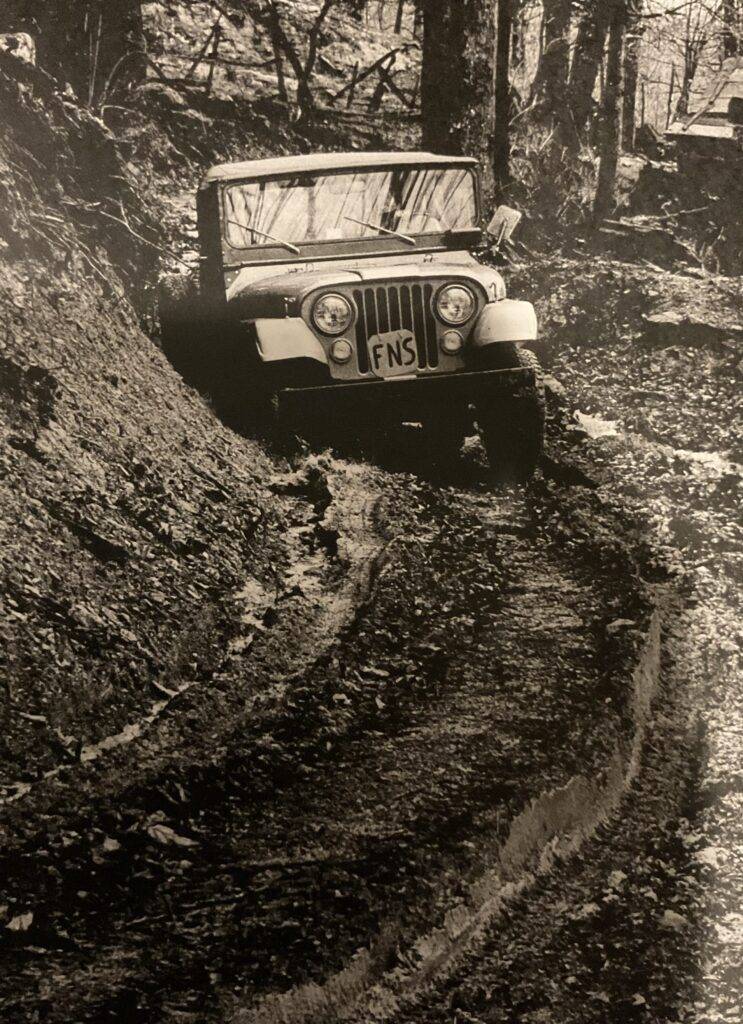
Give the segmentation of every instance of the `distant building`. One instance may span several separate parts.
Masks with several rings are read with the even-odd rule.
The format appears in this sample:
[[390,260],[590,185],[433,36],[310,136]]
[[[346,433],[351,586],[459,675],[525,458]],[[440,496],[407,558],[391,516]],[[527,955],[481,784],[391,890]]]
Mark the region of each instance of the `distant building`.
[[743,55],[727,59],[723,64],[720,72],[706,95],[702,97],[697,109],[684,118],[678,118],[671,123],[665,137],[678,145],[679,151],[698,156],[720,157],[742,155],[740,140],[743,123]]

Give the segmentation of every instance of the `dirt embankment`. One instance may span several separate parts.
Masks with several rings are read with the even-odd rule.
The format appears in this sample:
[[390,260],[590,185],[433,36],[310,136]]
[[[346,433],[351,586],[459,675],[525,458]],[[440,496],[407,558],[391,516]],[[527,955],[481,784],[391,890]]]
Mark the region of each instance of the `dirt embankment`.
[[0,795],[60,764],[76,760],[85,746],[122,729],[187,682],[208,680],[223,661],[226,640],[242,631],[251,579],[275,589],[279,501],[265,486],[272,466],[260,448],[223,429],[204,402],[184,385],[139,326],[128,286],[152,264],[154,230],[114,141],[102,124],[63,97],[45,75],[0,53],[0,403],[3,445],[0,449],[0,717]]

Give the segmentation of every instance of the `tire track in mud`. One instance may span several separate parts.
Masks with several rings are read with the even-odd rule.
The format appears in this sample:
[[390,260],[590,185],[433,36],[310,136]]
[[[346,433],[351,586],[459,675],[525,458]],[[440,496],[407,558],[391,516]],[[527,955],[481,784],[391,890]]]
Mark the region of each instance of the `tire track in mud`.
[[[517,636],[522,648],[514,662],[522,671],[515,684],[527,700],[542,697],[542,711],[531,730],[520,720],[518,740],[523,746],[532,741],[525,768],[529,784],[520,791],[512,769],[501,761],[491,762],[481,747],[472,752],[480,770],[491,771],[496,781],[476,795],[470,790],[452,797],[450,804],[466,807],[470,815],[480,811],[483,819],[462,841],[477,850],[477,857],[468,862],[460,849],[446,867],[459,863],[458,871],[438,893],[417,918],[407,900],[400,919],[385,922],[377,945],[357,955],[350,965],[321,987],[314,983],[237,1012],[233,1018],[240,1021],[321,1021],[333,1019],[358,1000],[360,994],[396,957],[395,948],[408,948],[409,954],[399,953],[403,975],[424,949],[429,960],[443,956],[444,932],[421,944],[417,950],[411,947],[422,925],[455,906],[447,921],[446,932],[465,932],[471,924],[466,895],[467,889],[478,890],[480,900],[489,887],[483,877],[483,864],[496,855],[511,822],[533,794],[529,787],[537,780],[549,779],[559,791],[544,795],[534,816],[530,808],[520,814],[509,846],[511,859],[518,862],[513,850],[521,845],[524,862],[534,853],[528,833],[538,847],[544,831],[553,834],[565,827],[565,815],[580,832],[582,818],[575,805],[584,798],[592,828],[626,784],[624,769],[633,774],[647,704],[655,675],[654,664],[658,654],[658,624],[655,618],[650,626],[651,638],[636,675],[632,720],[638,724],[638,737],[630,745],[633,753],[624,766],[622,733],[617,741],[619,749],[611,750],[611,723],[604,719],[601,724],[608,732],[598,750],[591,750],[562,723],[552,722],[545,690],[534,686],[536,677],[552,675],[559,701],[573,713],[584,711],[570,686],[558,686],[564,682],[564,665],[569,663],[573,669],[584,657],[589,663],[596,654],[591,639],[586,640],[586,621],[575,614],[578,607],[585,617],[586,608],[574,596],[582,587],[584,601],[587,589],[585,578],[576,583],[576,565],[566,571],[564,556],[542,561],[545,553],[530,526],[519,528],[519,516],[524,510],[517,502],[506,506],[512,517],[510,523],[501,516],[497,526],[512,539],[522,534],[521,543],[510,544],[509,556],[510,575],[505,587],[508,597],[500,606],[497,621],[503,630],[498,637],[499,645],[507,649]],[[490,686],[486,700],[477,703],[478,693],[470,677],[467,692],[474,728],[467,729],[467,714],[452,704],[441,703],[441,721],[454,731],[459,727],[469,743],[506,721]],[[575,778],[560,791],[559,782],[570,778],[568,766],[604,768],[608,750],[613,753],[615,763],[605,792]],[[558,743],[550,745],[546,755],[539,747],[544,728],[564,726],[564,739],[570,740],[574,761]],[[396,796],[388,774],[385,779],[385,797],[390,817],[395,818]],[[544,645],[541,661],[530,658],[530,647],[541,631]],[[430,747],[442,739],[430,725],[422,731]],[[490,647],[485,671],[504,667]],[[581,726],[596,735],[598,722],[582,720]],[[451,820],[437,822],[437,834],[451,830]],[[463,756],[460,750],[453,756],[445,748],[445,759],[451,764]],[[471,669],[477,658],[468,647],[466,657]],[[481,519],[493,518],[490,509],[478,509]],[[367,1003],[358,1019],[372,1019]],[[626,654],[620,661],[625,667],[630,661]],[[515,789],[504,799],[510,783]],[[426,836],[429,847],[436,841]],[[592,602],[599,596],[593,589]],[[471,519],[478,515],[472,508]],[[634,705],[642,705],[642,714]],[[588,668],[586,675],[596,675]]]
[[[571,858],[556,857],[553,870],[489,924],[469,949],[459,944],[455,959],[417,984],[381,987],[376,1000],[362,1001],[364,1021],[388,1019],[398,1024],[510,1024],[514,1021],[572,1024],[625,1024],[630,1021],[738,1019],[741,993],[740,940],[734,937],[740,903],[739,816],[735,815],[734,735],[739,708],[736,651],[724,625],[738,606],[731,584],[739,576],[740,552],[732,525],[733,500],[712,505],[721,534],[694,532],[680,592],[670,600],[665,616],[654,713],[646,722],[639,769],[621,803]],[[577,417],[592,439],[572,451],[576,473],[589,459],[602,466],[616,493],[636,494],[635,481],[642,481],[642,495],[657,527],[671,521],[681,543],[688,542],[687,522],[703,522],[705,502],[722,479],[729,496],[741,468],[710,453],[679,451]],[[715,580],[705,564],[716,547],[719,577]],[[718,773],[728,784],[710,794],[708,779]],[[673,462],[677,473],[662,480],[663,461]],[[658,513],[670,508],[673,518]]]
[[[548,875],[563,859],[579,851],[610,818],[637,775],[660,671],[662,610],[653,612],[631,679],[631,731],[618,737],[604,765],[596,764],[594,774],[575,774],[562,784],[532,795],[521,811],[510,819],[504,835],[496,815],[492,837],[480,836],[478,866],[447,905],[438,905],[438,924],[431,930],[401,944],[402,932],[389,928],[377,943],[357,953],[345,967],[319,984],[311,982],[240,1009],[229,1018],[239,1024],[308,1024],[341,1020],[362,1023],[400,1019],[448,978],[484,944],[492,928],[542,875]],[[430,1005],[417,1020],[430,1022]],[[442,1021],[451,1019],[445,1010]]]
[[[376,943],[380,964],[413,941],[454,905],[460,904],[535,791],[558,788],[586,764],[602,765],[625,729],[626,677],[607,670],[609,662],[630,663],[636,647],[631,637],[605,631],[610,621],[648,618],[647,597],[636,590],[626,550],[610,551],[598,573],[582,521],[559,515],[563,500],[538,490],[525,498],[492,495],[474,480],[471,490],[374,473],[380,494],[374,507],[352,521],[353,486],[335,504],[314,493],[325,549],[339,549],[338,573],[351,557],[342,546],[374,543],[375,558],[360,558],[356,608],[340,618],[321,594],[329,578],[311,557],[302,587],[339,635],[298,669],[291,655],[312,645],[306,617],[267,623],[250,653],[263,686],[248,716],[234,712],[210,760],[172,758],[111,791],[120,807],[115,814],[101,806],[85,820],[58,822],[41,879],[14,868],[8,890],[14,909],[37,909],[36,930],[18,945],[0,1004],[28,1015],[41,1004],[50,1021],[220,1019],[268,993],[332,975],[361,947]],[[338,478],[368,482],[370,470],[345,464]],[[21,857],[31,868],[40,839],[30,834]],[[14,1004],[12,992],[38,987],[39,995]],[[285,650],[290,629],[302,630],[302,643]],[[47,951],[40,961],[24,952],[31,942]],[[307,483],[289,479],[279,485],[288,492]]]
[[[298,598],[308,609],[301,648],[297,651],[298,663],[317,657],[324,644],[332,641],[367,593],[378,560],[388,543],[373,530],[375,497],[369,474],[336,463],[334,473],[329,462],[309,457],[300,470],[275,477],[271,488],[295,506],[295,525],[289,528],[285,539],[285,557],[289,570],[276,577],[274,593],[252,578],[231,597],[241,607],[241,632],[228,643],[223,661],[208,679],[182,681],[172,690],[157,686],[165,696],[118,732],[79,748],[75,763],[66,762],[44,773],[36,783],[6,783],[2,788],[8,794],[0,799],[0,809],[27,797],[38,787],[63,775],[72,775],[108,754],[138,741],[195,686],[205,688],[237,658],[249,656],[269,621],[279,634],[282,605]],[[363,476],[367,492],[363,494],[354,478]],[[283,669],[288,676],[299,667],[290,662]]]

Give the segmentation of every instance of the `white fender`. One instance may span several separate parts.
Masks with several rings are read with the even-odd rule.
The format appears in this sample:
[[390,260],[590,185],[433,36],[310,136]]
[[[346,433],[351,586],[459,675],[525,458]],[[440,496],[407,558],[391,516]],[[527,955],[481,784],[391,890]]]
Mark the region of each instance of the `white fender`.
[[253,321],[257,334],[259,355],[264,362],[272,362],[300,358],[309,358],[326,365],[328,364],[328,358],[322,344],[302,318],[283,318],[281,319],[262,319]]
[[509,299],[487,304],[482,311],[472,334],[472,344],[477,348],[482,348],[495,343],[509,342],[514,343],[536,341],[538,336],[538,324],[535,310],[531,302]]

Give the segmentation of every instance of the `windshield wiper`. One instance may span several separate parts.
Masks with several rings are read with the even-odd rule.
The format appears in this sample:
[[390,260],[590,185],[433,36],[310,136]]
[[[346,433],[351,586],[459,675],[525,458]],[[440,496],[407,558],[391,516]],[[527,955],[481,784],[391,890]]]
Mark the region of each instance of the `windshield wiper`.
[[415,247],[417,244],[416,240],[398,231],[389,229],[377,224],[356,219],[345,215],[344,219],[359,225],[367,227],[397,238]]
[[301,255],[301,251],[297,246],[292,243],[263,231],[239,222],[231,220],[230,218],[225,218],[228,223],[245,231],[248,231],[278,243],[280,245],[296,255]]

